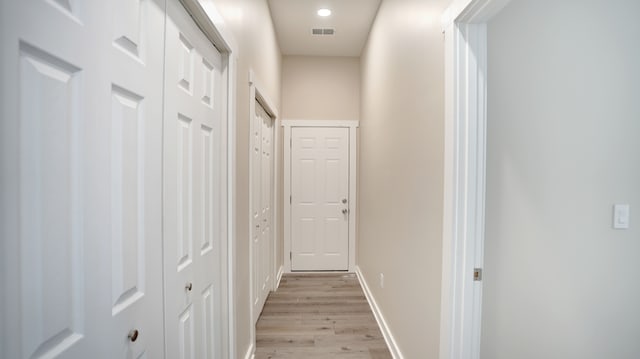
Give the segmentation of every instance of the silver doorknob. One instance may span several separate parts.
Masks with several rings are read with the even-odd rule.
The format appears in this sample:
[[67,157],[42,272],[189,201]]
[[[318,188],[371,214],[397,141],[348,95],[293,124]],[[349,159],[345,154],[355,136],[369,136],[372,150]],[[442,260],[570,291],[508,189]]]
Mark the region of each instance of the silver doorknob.
[[185,285],[185,289],[188,291],[191,291],[193,286],[191,282],[190,282]]
[[136,329],[132,329],[128,334],[128,338],[131,342],[135,342],[137,339],[139,335],[139,331]]
[[342,210],[343,215],[344,214],[346,214],[350,211],[349,210],[345,208],[345,209]]

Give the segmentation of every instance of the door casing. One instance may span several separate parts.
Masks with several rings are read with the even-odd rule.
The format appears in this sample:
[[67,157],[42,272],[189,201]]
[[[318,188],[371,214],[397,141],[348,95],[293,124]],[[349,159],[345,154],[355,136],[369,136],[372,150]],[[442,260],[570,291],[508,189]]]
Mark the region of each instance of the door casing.
[[441,292],[440,359],[480,359],[480,349],[482,294],[482,280],[474,281],[474,270],[483,267],[485,207],[485,186],[487,123],[487,41],[486,24],[494,16],[499,13],[510,0],[454,0],[442,17],[442,30],[445,36],[445,128],[443,230],[442,282]]
[[[272,291],[278,287],[283,271],[281,266],[277,268],[277,263],[279,210],[277,198],[279,198],[278,193],[279,176],[277,171],[279,164],[279,117],[277,108],[274,103],[267,94],[266,90],[251,68],[249,72],[250,101],[249,106],[249,113],[251,117],[250,124],[250,134],[254,133],[254,122],[253,117],[256,112],[256,101],[260,103],[266,112],[271,116],[273,123],[272,129],[273,131],[272,151],[273,159],[273,185],[271,199],[273,207],[272,208],[271,238],[273,245],[270,273],[271,277]],[[251,235],[250,246],[250,284],[251,312],[250,341],[255,348],[256,333],[254,324],[257,320],[260,313],[255,313],[253,304],[254,292],[254,260],[253,256],[254,252],[252,236]],[[253,157],[250,156],[249,172],[250,194],[249,203],[253,204],[253,196],[258,195],[254,193],[252,184],[254,180],[260,180],[253,172]],[[253,233],[254,229],[252,221],[249,221],[249,233]],[[249,218],[253,218],[251,205],[249,208]]]
[[349,196],[348,200],[350,213],[349,230],[349,255],[348,272],[355,273],[356,269],[356,257],[355,253],[356,243],[357,198],[357,166],[356,162],[357,154],[357,135],[356,131],[359,126],[359,121],[355,120],[301,120],[290,119],[281,121],[284,129],[283,144],[284,142],[284,191],[283,195],[284,211],[284,270],[287,274],[292,272],[291,261],[291,205],[290,201],[291,191],[291,129],[294,127],[314,127],[319,128],[326,127],[349,128]]

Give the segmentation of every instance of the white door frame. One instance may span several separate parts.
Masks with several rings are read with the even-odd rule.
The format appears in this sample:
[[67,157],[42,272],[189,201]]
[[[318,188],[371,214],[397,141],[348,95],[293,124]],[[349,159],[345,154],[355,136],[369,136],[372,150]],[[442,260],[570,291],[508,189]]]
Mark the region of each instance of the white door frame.
[[[265,110],[273,119],[273,148],[272,152],[273,160],[273,189],[271,198],[272,204],[272,236],[273,246],[271,276],[272,274],[272,286],[271,290],[275,290],[276,286],[279,281],[277,277],[278,272],[276,268],[277,256],[276,250],[277,246],[277,233],[278,213],[277,198],[278,182],[279,178],[277,169],[278,167],[278,126],[279,118],[277,108],[266,93],[266,89],[258,79],[253,70],[250,68],[249,73],[250,98],[249,104],[250,128],[249,133],[253,135],[255,128],[253,118],[256,112],[256,100],[260,103]],[[249,270],[250,276],[251,320],[250,333],[250,342],[255,344],[255,327],[256,317],[260,313],[254,313],[253,299],[255,294],[253,283],[254,279],[253,272],[254,260],[253,236],[250,236],[250,266]],[[253,172],[253,156],[249,156],[250,163],[249,164],[249,204],[249,218],[253,218],[252,210],[253,198],[254,195],[253,190],[252,181],[255,180]],[[252,234],[255,229],[251,220],[249,223],[249,233]],[[254,149],[250,148],[250,154]],[[253,145],[250,140],[250,147]]]
[[235,193],[236,169],[236,93],[235,89],[237,74],[238,47],[233,37],[216,7],[213,0],[179,0],[206,36],[222,55],[222,76],[224,80],[223,109],[223,116],[225,120],[220,130],[227,133],[220,147],[227,153],[222,159],[227,172],[226,178],[222,178],[221,185],[221,201],[226,204],[226,210],[221,221],[223,238],[226,238],[226,242],[221,243],[221,251],[226,254],[226,263],[222,265],[223,275],[226,279],[226,288],[221,288],[223,292],[222,298],[227,300],[221,304],[223,309],[227,308],[228,317],[223,319],[223,328],[227,328],[222,334],[223,353],[228,353],[230,358],[236,358],[236,342],[235,331],[237,314],[235,292],[235,262],[236,242],[235,219],[236,197]]
[[349,128],[349,221],[349,239],[348,272],[355,273],[356,269],[355,263],[357,203],[356,188],[357,179],[356,162],[357,141],[356,130],[359,126],[359,121],[355,120],[297,120],[290,119],[281,121],[284,128],[284,191],[283,195],[284,211],[284,270],[287,274],[292,272],[291,263],[291,204],[290,200],[291,192],[291,146],[286,146],[286,142],[291,144],[291,131],[293,127],[324,127],[345,128]]
[[480,359],[482,281],[473,280],[475,268],[483,268],[485,205],[486,130],[487,112],[487,38],[486,23],[507,4],[510,0],[454,0],[443,16],[443,32],[445,36],[445,159],[442,281],[440,359]]

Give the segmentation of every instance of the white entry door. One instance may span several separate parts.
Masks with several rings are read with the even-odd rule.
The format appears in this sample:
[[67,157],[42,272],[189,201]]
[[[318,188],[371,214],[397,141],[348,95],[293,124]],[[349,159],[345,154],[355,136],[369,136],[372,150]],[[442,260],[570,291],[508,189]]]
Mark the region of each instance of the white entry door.
[[349,207],[349,128],[311,127],[292,127],[291,132],[291,269],[295,271],[318,270],[348,270],[349,260],[349,222],[350,218]]
[[164,0],[94,1],[58,0],[1,1],[1,129],[0,231],[2,260],[0,358],[160,358],[164,356],[162,309],[162,279],[158,274],[162,269],[161,222],[161,139],[164,8]]
[[221,251],[222,232],[221,213],[223,205],[221,198],[222,163],[221,153],[222,149],[221,56],[192,20],[178,1],[169,1],[167,11],[164,132],[164,190],[165,315],[167,346],[166,357],[174,359],[204,359],[223,358],[221,343],[222,329],[222,257],[227,255]]
[[252,254],[253,315],[254,324],[258,319],[268,295],[272,287],[273,257],[273,235],[272,231],[273,213],[273,183],[274,179],[273,160],[273,139],[274,135],[273,120],[257,100],[255,106],[256,111],[253,118],[252,151]]

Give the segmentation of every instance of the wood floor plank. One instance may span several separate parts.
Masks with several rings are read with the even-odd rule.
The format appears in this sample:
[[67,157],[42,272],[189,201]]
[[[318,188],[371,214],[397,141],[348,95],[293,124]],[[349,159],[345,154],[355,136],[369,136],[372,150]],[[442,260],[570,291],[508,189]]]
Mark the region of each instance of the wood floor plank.
[[284,275],[277,291],[270,294],[256,326],[256,359],[318,359],[327,358],[350,359],[388,359],[392,358],[384,339],[357,279],[354,274],[330,274],[297,273]]

